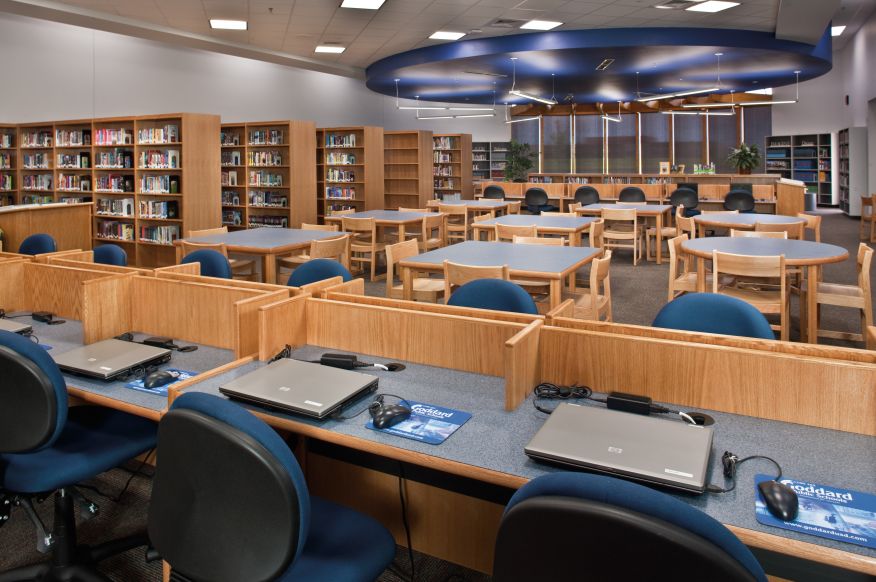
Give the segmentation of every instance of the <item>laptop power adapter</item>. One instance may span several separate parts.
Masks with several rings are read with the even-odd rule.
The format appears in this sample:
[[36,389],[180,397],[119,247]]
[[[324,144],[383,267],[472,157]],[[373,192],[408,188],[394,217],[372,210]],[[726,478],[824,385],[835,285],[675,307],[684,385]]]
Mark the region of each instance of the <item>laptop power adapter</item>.
[[652,401],[651,397],[617,392],[610,392],[606,399],[606,405],[608,409],[616,410],[643,415],[649,415],[651,411]]
[[47,323],[51,323],[53,320],[53,314],[49,312],[45,311],[32,312],[32,319],[39,322]]

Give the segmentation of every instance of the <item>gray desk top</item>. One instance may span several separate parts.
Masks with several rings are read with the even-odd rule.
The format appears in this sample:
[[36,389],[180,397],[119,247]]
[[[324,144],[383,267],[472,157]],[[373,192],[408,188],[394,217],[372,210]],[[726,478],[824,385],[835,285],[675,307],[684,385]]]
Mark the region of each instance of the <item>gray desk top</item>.
[[378,222],[417,222],[430,215],[428,213],[412,212],[403,212],[391,210],[372,210],[368,211],[359,212],[348,215],[326,217],[326,221],[331,221],[342,222],[342,218],[373,218]]
[[225,243],[229,250],[236,251],[254,250],[267,251],[280,247],[299,246],[306,246],[313,240],[319,240],[338,236],[338,234],[326,231],[276,228],[257,228],[233,231],[227,233],[184,239],[189,242],[198,243]]
[[[524,447],[545,421],[546,416],[533,408],[531,397],[512,413],[504,410],[504,382],[502,378],[408,363],[402,372],[362,371],[379,376],[378,391],[472,413],[472,418],[441,445],[432,445],[366,429],[367,412],[353,419],[318,421],[247,405],[270,415],[377,443],[529,479],[561,469],[531,460],[523,452]],[[848,433],[704,410],[716,420],[709,482],[722,485],[720,456],[727,449],[741,456],[761,454],[775,458],[782,466],[786,477],[868,492],[876,492],[876,438]],[[756,521],[754,475],[760,473],[772,474],[773,468],[768,462],[750,461],[739,468],[737,488],[728,494],[698,496],[681,493],[671,494],[702,510],[723,523],[876,558],[876,550],[761,525]],[[263,365],[252,363],[194,385],[185,390],[218,394],[218,387]],[[292,354],[296,359],[311,360],[330,350],[306,345]],[[350,405],[342,414],[348,416],[366,408],[370,398],[364,398]]]
[[672,205],[639,203],[626,203],[618,202],[616,203],[599,203],[583,206],[578,210],[589,210],[593,211],[605,209],[626,209],[630,208],[635,209],[639,212],[645,214],[658,214],[672,209]]
[[806,222],[802,218],[791,216],[768,214],[756,214],[748,213],[730,214],[719,213],[717,214],[703,214],[693,217],[694,221],[698,223],[708,223],[737,224],[743,226],[753,226],[757,223],[782,224],[794,224]]
[[474,227],[491,226],[496,224],[522,226],[535,225],[540,228],[551,228],[575,230],[586,228],[589,224],[597,220],[597,218],[591,217],[545,216],[543,215],[523,215],[511,214],[479,222],[473,224]]
[[417,267],[442,265],[445,260],[471,266],[495,266],[508,265],[510,272],[550,273],[554,274],[562,273],[587,263],[600,254],[599,249],[588,247],[570,247],[535,245],[524,245],[500,242],[465,241],[402,260],[399,265]]
[[454,205],[464,205],[470,207],[505,208],[508,204],[508,202],[504,200],[490,199],[478,199],[474,200],[465,200],[454,202],[448,202],[438,201],[439,204]]
[[[132,389],[125,387],[125,383],[130,380],[105,382],[100,380],[64,373],[68,386],[152,410],[163,410],[167,404],[167,397]],[[41,344],[52,346],[49,355],[60,354],[83,345],[83,335],[81,322],[68,319],[66,323],[52,326],[44,323],[32,322],[33,334],[38,337]],[[204,372],[228,363],[234,360],[233,351],[200,345],[198,350],[191,352],[173,352],[169,363],[161,365],[159,369],[175,368],[195,372]],[[135,339],[141,340],[148,336],[135,333]],[[177,345],[193,345],[187,342],[176,341]]]
[[801,240],[745,237],[706,237],[682,242],[682,249],[700,256],[704,254],[711,256],[712,251],[753,256],[773,256],[784,255],[787,263],[792,264],[825,263],[843,261],[848,255],[848,251],[840,246]]

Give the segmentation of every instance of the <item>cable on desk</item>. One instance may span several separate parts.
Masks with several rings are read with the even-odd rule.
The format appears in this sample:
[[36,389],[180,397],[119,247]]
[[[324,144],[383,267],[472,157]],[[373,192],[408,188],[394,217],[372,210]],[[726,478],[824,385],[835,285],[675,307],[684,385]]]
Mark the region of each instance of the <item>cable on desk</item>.
[[536,410],[546,414],[551,414],[553,410],[539,405],[538,400],[549,400],[558,399],[562,400],[583,399],[588,399],[597,402],[605,403],[605,400],[592,398],[592,390],[586,386],[576,384],[569,386],[560,386],[552,383],[544,382],[537,385],[533,391],[534,396],[533,403]]
[[762,459],[770,462],[776,467],[778,475],[773,480],[778,481],[782,476],[783,472],[779,463],[772,458],[762,455],[752,455],[741,459],[733,453],[726,450],[722,456],[722,471],[725,478],[730,481],[730,488],[723,488],[711,484],[706,487],[706,492],[711,493],[728,493],[734,490],[736,486],[736,468],[743,463],[755,459]]

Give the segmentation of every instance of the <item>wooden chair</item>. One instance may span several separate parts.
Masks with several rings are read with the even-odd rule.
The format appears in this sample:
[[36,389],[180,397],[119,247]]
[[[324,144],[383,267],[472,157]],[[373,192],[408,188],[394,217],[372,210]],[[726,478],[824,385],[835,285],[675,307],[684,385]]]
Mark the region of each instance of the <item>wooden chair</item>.
[[354,208],[351,209],[341,210],[332,211],[329,215],[330,216],[346,216],[354,214],[358,212],[359,211]]
[[537,227],[534,225],[513,225],[495,224],[494,227],[495,240],[499,242],[506,241],[513,241],[514,237],[518,236],[525,237],[537,237]]
[[553,212],[550,211],[546,212],[541,213],[542,216],[565,217],[575,217],[578,215],[574,211],[568,212],[553,211]]
[[873,313],[870,271],[874,252],[867,244],[860,243],[857,255],[857,285],[852,285],[818,282],[816,302],[820,310],[820,305],[830,305],[851,308],[860,310],[862,330],[861,334],[818,329],[818,336],[830,338],[857,341],[865,341],[865,335],[868,327],[873,325]]
[[400,212],[407,212],[428,213],[434,213],[435,209],[433,208],[413,208],[399,207],[398,210]]
[[589,246],[593,248],[598,248],[603,252],[605,247],[604,234],[604,230],[605,224],[604,220],[601,218],[590,224],[588,236],[589,236]]
[[876,242],[876,211],[876,194],[871,194],[869,197],[865,196],[861,196],[861,209],[859,235],[859,239],[865,239],[867,223],[869,226],[869,243]]
[[788,232],[784,230],[776,231],[754,231],[748,230],[730,229],[730,236],[741,238],[745,237],[750,238],[763,238],[788,239]]
[[[694,263],[692,257],[683,251],[681,245],[689,239],[686,233],[673,238],[669,242],[669,269],[668,302],[686,292],[697,292],[697,274],[693,267]],[[731,285],[734,281],[733,277],[723,276],[719,282],[722,285]],[[707,289],[712,285],[713,274],[706,272],[705,279]]]
[[349,260],[350,264],[358,264],[360,269],[364,272],[364,264],[370,264],[370,281],[377,280],[376,271],[379,255],[385,248],[385,244],[377,240],[376,221],[372,218],[353,218],[345,216],[342,219],[342,229],[350,234],[350,255]]
[[278,259],[277,284],[285,285],[288,278],[288,272],[313,259],[324,258],[336,260],[349,270],[350,266],[350,234],[342,234],[335,238],[316,240],[311,241],[309,250],[305,253]]
[[601,213],[606,226],[603,233],[604,247],[608,249],[621,248],[633,249],[634,266],[636,266],[642,254],[642,246],[641,242],[642,232],[636,210],[632,208],[623,209],[604,208]]
[[[277,264],[277,284],[285,284],[289,271],[306,262],[312,258],[310,250],[306,251],[302,251],[296,254],[279,258]],[[307,230],[331,232],[339,232],[339,225],[335,224],[319,224],[301,223],[301,230]],[[344,264],[349,268],[349,263]]]
[[[648,227],[645,231],[646,249],[645,255],[649,259],[654,258],[656,261],[656,250],[657,230],[656,225]],[[668,241],[677,235],[677,227],[664,225],[661,228],[662,241],[668,245]],[[652,256],[651,249],[651,242],[654,238],[654,245],[655,249],[654,256]]]
[[[385,246],[387,263],[386,284],[386,297],[399,299],[403,298],[403,284],[395,284],[395,265],[402,260],[419,254],[419,246],[416,240],[412,239]],[[437,303],[439,298],[444,292],[444,282],[439,279],[434,279],[427,276],[422,277],[414,272],[412,281],[413,299],[419,301],[425,301]]]
[[680,204],[676,209],[675,219],[676,227],[676,235],[674,236],[687,235],[691,240],[697,237],[697,229],[693,218],[684,216],[684,207]]
[[337,232],[339,231],[339,224],[317,224],[301,223],[301,230],[312,230],[316,231]]
[[518,200],[516,201],[505,201],[508,203],[507,212],[509,214],[520,214],[522,203],[523,202]]
[[[232,269],[233,278],[247,280],[257,280],[256,266],[256,261],[252,259],[235,259],[229,258],[227,248],[225,244],[193,243],[183,240],[181,243],[183,256],[188,254],[197,250],[208,249],[216,250],[221,253],[228,259]],[[189,238],[194,238],[228,233],[227,226],[217,228],[196,230],[191,230],[187,233]]]
[[580,319],[600,321],[612,321],[612,309],[610,279],[610,271],[611,251],[606,251],[602,258],[594,259],[591,264],[590,271],[589,289],[580,293],[571,294],[575,302],[573,317]]
[[709,214],[713,215],[718,214],[718,215],[723,214],[739,214],[739,210],[701,210],[701,214],[705,215]]
[[423,218],[420,236],[418,243],[421,252],[425,252],[446,246],[447,242],[446,235],[446,214],[432,212],[430,215]]
[[583,207],[582,203],[576,202],[572,202],[568,204],[567,208],[567,212],[575,214],[577,217],[577,211],[578,209]]
[[[712,259],[713,269],[712,292],[739,298],[751,304],[764,314],[778,314],[780,318],[780,326],[770,326],[780,331],[780,340],[789,341],[789,295],[786,284],[785,260],[783,255],[777,256],[753,256],[739,255],[714,251]],[[779,281],[778,289],[762,289],[720,285],[721,273],[734,276],[776,279]]]
[[446,216],[446,222],[445,229],[447,242],[462,241],[468,240],[470,232],[469,215],[467,208],[462,205],[438,204],[438,211]]
[[805,220],[804,229],[804,237],[806,229],[813,231],[815,242],[821,242],[821,227],[822,219],[821,215],[812,215],[798,212],[797,217]]
[[525,236],[513,235],[512,242],[516,244],[537,244],[549,246],[565,246],[566,242],[566,239],[556,237],[554,238],[548,238],[533,236]]
[[768,233],[786,233],[788,239],[803,240],[804,224],[802,223],[788,224],[776,224],[755,222],[755,232]]
[[472,266],[459,264],[444,260],[444,292],[445,302],[450,298],[453,289],[470,281],[481,279],[496,279],[509,280],[509,271],[507,265],[499,266]]

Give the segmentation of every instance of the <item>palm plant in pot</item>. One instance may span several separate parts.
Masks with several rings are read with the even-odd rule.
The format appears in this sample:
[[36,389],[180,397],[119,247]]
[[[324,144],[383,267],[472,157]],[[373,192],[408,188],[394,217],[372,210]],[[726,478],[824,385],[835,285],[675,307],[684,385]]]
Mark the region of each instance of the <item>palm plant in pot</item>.
[[752,170],[760,165],[762,160],[760,152],[756,145],[749,145],[742,143],[739,147],[731,149],[731,152],[727,159],[737,170],[738,174],[751,174]]
[[534,153],[531,152],[529,144],[521,143],[512,139],[509,143],[506,156],[505,175],[505,179],[512,182],[515,181],[525,182],[529,171],[534,165],[533,159]]

